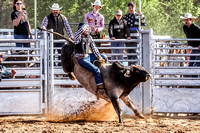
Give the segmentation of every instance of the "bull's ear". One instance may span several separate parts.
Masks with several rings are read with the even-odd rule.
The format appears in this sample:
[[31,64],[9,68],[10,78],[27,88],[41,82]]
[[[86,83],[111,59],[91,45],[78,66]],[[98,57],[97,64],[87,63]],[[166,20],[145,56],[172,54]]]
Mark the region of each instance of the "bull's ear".
[[123,63],[122,65],[121,62],[117,61],[116,60],[113,64],[113,66],[119,69],[123,69],[124,67]]

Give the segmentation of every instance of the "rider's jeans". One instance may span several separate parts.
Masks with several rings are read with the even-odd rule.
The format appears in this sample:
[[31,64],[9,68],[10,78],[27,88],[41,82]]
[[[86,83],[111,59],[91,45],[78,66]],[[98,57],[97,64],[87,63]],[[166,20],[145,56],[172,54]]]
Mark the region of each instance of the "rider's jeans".
[[[86,69],[94,74],[96,84],[98,85],[96,86],[100,85],[104,84],[103,83],[100,71],[100,69],[93,64],[93,61],[98,59],[97,58],[94,54],[89,54],[88,56],[81,59],[78,59],[78,61],[79,65]],[[101,56],[104,60],[105,58],[105,60],[107,64],[107,59],[106,55],[101,54]]]

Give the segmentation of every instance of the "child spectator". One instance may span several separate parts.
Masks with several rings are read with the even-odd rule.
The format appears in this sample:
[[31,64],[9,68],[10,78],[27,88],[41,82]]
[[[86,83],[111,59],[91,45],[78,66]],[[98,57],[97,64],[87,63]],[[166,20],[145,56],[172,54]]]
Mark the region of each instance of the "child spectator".
[[0,53],[0,81],[1,83],[1,79],[6,78],[13,78],[16,73],[17,72],[13,69],[12,68],[11,72],[8,72],[7,68],[4,66],[3,65],[3,54]]

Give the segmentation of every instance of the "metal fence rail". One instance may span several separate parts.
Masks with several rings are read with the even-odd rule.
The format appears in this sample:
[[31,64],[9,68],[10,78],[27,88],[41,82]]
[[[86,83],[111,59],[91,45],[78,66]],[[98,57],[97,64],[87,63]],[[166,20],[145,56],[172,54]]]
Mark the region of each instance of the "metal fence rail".
[[189,58],[192,56],[200,56],[200,54],[190,54],[189,51],[193,50],[197,50],[198,48],[191,47],[185,45],[185,42],[190,41],[200,41],[200,39],[155,39],[154,42],[152,54],[153,54],[153,95],[152,100],[153,98],[152,107],[155,113],[196,113],[200,112],[200,109],[193,103],[198,103],[197,97],[200,93],[200,67],[190,67],[187,65],[191,62],[200,62],[200,60],[190,60]]
[[[44,94],[46,88],[43,84],[44,79],[45,81],[43,70],[45,59],[43,56],[43,50],[45,45],[44,40],[34,39],[0,39],[0,46],[0,53],[4,53],[4,58],[3,65],[7,67],[8,71],[11,71],[11,69],[15,69],[16,71],[15,77],[13,78],[2,79],[0,83],[0,95],[1,99],[0,110],[0,115],[4,115],[27,114],[42,114],[46,108]],[[32,43],[32,47],[28,48],[22,48],[6,45],[11,43],[15,44],[16,42],[25,43]]]
[[[113,40],[105,39],[94,39],[94,41],[102,44],[98,49],[103,51],[108,57],[110,63],[111,63],[117,60],[111,60],[111,56],[116,55],[122,55],[124,60],[119,60],[126,65],[130,62],[135,62],[143,67],[152,74],[152,79],[138,87],[131,93],[131,97],[140,104],[137,105],[143,113],[151,113],[151,111],[156,113],[160,112],[191,113],[196,113],[200,112],[199,104],[200,102],[199,98],[200,92],[200,67],[189,67],[188,63],[192,62],[188,57],[195,56],[200,56],[200,54],[195,54],[185,53],[191,50],[197,50],[197,48],[184,45],[188,41],[200,41],[200,39],[175,39],[171,38],[167,39],[158,39],[153,35],[151,30],[149,31],[141,31],[141,39],[134,39],[130,40],[122,39]],[[27,57],[26,61],[21,60],[17,61],[5,61],[5,65],[10,65],[13,63],[16,65],[27,63],[37,65],[30,67],[8,67],[8,70],[15,69],[17,70],[16,77],[20,77],[22,78],[8,79],[4,79],[0,84],[0,96],[4,99],[3,103],[8,103],[7,99],[10,98],[9,95],[15,97],[15,96],[20,97],[15,101],[20,102],[20,100],[26,101],[23,104],[28,104],[33,103],[30,109],[35,110],[35,112],[41,112],[45,107],[46,111],[50,109],[60,100],[62,104],[58,103],[60,106],[69,104],[64,103],[67,94],[73,94],[73,89],[76,94],[80,89],[81,95],[85,94],[78,81],[70,81],[62,69],[62,66],[59,66],[60,60],[57,60],[61,53],[55,52],[62,48],[53,48],[53,42],[68,43],[64,40],[53,40],[53,36],[51,33],[48,37],[45,31],[44,34],[39,35],[42,39],[17,40],[10,38],[4,39],[0,39],[0,52],[5,53],[5,58],[18,58]],[[134,42],[138,42],[137,47],[111,47],[110,43],[119,41],[127,43]],[[16,48],[14,45],[10,48],[8,44],[15,44],[17,42],[32,42],[31,48]],[[28,112],[28,109],[22,111],[22,108],[16,107],[16,111],[9,114],[19,114],[20,111],[26,114],[34,112]],[[6,114],[6,112],[10,112],[10,108],[6,106],[6,110],[2,110],[4,104],[0,104],[0,114]],[[111,53],[111,49],[123,49],[124,53]],[[30,51],[26,54],[18,55],[13,53],[20,50],[23,51]],[[126,58],[130,55],[137,55],[139,59],[131,60]],[[136,49],[137,53],[127,53],[127,49]],[[171,53],[177,50],[184,53]],[[37,58],[37,60],[31,60],[32,57]],[[25,95],[25,99],[20,99],[23,95]],[[0,29],[0,36],[3,34]],[[9,33],[9,38],[13,33]],[[198,60],[194,62],[200,62],[200,60]],[[34,53],[30,54],[32,50]],[[90,96],[88,93],[86,97]],[[35,99],[33,101],[29,99]]]

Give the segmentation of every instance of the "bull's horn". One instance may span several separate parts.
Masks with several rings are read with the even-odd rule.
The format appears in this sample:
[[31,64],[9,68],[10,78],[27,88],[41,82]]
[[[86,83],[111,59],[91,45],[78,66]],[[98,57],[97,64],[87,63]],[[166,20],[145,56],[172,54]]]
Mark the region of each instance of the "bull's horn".
[[130,70],[127,70],[124,74],[125,77],[130,77],[131,75],[130,74]]
[[121,62],[117,61],[116,61],[112,64],[115,64],[119,69],[120,67],[120,69],[124,67],[124,66]]
[[149,73],[146,77],[146,81],[147,80],[151,79],[151,75]]

